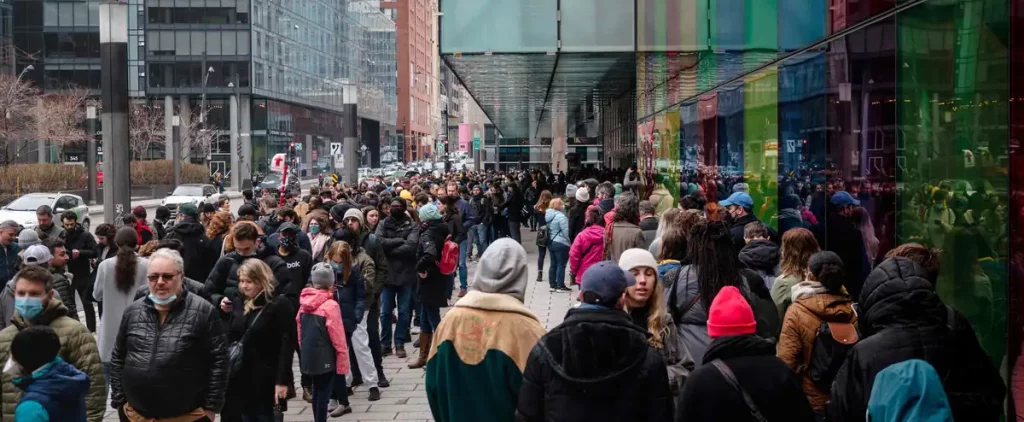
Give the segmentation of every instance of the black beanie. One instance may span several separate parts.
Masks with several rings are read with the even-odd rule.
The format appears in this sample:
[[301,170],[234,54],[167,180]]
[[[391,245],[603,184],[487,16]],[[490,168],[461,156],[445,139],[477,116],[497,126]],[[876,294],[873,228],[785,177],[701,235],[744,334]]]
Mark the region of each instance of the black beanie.
[[11,357],[22,366],[26,373],[30,373],[51,362],[58,354],[61,348],[60,339],[53,329],[48,326],[34,325],[20,331],[14,338],[10,346]]

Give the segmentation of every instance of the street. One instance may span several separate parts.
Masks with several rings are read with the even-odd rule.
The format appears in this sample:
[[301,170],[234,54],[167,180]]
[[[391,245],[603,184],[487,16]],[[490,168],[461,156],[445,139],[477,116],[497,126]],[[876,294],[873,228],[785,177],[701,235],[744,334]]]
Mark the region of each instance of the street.
[[[407,364],[415,360],[418,352],[411,343],[406,345],[407,359],[399,359],[394,355],[384,358],[384,371],[391,385],[381,389],[382,397],[379,401],[371,402],[367,400],[368,392],[365,386],[356,387],[354,396],[350,398],[353,413],[336,419],[342,421],[433,421],[425,391],[425,371],[421,369],[408,369]],[[524,229],[522,233],[522,241],[527,252],[530,281],[526,290],[525,303],[537,316],[544,327],[550,329],[562,322],[566,313],[575,301],[578,291],[575,287],[572,293],[549,293],[546,269],[543,282],[536,282],[537,266],[537,248],[535,244],[536,234]],[[312,421],[311,405],[301,400],[301,388],[299,384],[299,366],[296,358],[293,368],[296,389],[300,396],[290,401],[283,421],[304,422]],[[117,422],[117,412],[109,408],[104,421]],[[477,263],[468,263],[469,281],[471,284]],[[232,209],[236,210],[241,200],[232,200]],[[80,318],[84,321],[84,313],[79,310]],[[456,278],[456,290],[458,287],[458,278]],[[453,304],[456,297],[453,293]],[[441,315],[447,312],[444,308]],[[546,259],[545,265],[551,260]],[[414,328],[413,333],[419,332]]]

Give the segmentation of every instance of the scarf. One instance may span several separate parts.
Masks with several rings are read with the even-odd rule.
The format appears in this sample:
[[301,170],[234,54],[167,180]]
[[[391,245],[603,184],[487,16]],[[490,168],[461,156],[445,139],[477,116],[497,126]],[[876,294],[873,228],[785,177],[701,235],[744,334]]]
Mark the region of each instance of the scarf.
[[310,236],[311,249],[314,257],[318,255],[323,249],[327,242],[330,238],[330,235],[326,235],[322,233],[318,233],[318,234]]
[[799,299],[813,295],[827,293],[827,289],[819,282],[806,280],[794,285],[791,289],[791,300],[795,303]]

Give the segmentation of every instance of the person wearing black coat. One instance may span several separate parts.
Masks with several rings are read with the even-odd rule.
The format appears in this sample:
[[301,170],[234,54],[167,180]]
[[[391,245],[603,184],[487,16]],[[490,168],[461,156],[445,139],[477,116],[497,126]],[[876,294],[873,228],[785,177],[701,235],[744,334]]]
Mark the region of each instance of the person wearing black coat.
[[[163,279],[151,284],[160,283],[177,292],[174,300],[160,311],[150,297],[134,302],[125,309],[112,354],[110,373],[111,406],[124,415],[127,406],[144,418],[175,418],[202,408],[208,415],[221,412],[228,381],[228,360],[226,336],[214,306],[181,287],[181,266],[177,265],[178,273],[173,280]],[[152,260],[149,269],[151,275],[160,270],[159,259]],[[166,312],[166,316],[161,318],[161,312]]]
[[448,306],[447,301],[451,293],[450,275],[441,274],[439,263],[446,238],[450,235],[449,229],[440,212],[436,206],[429,204],[420,208],[419,213],[422,222],[416,256],[415,270],[419,278],[418,297],[420,303],[419,316],[420,321],[419,356],[417,361],[409,364],[409,368],[415,369],[425,367],[434,331],[441,322],[440,308]]
[[1006,389],[999,373],[974,336],[953,335],[948,317],[956,313],[942,303],[929,280],[927,271],[912,260],[897,257],[887,259],[872,271],[864,284],[859,303],[858,322],[861,339],[850,351],[844,364],[837,374],[832,386],[831,399],[827,407],[829,421],[863,421],[876,375],[882,370],[892,364],[912,359],[921,359],[932,365],[940,377],[952,411],[953,420],[976,421],[999,421]]
[[390,215],[378,223],[375,235],[376,240],[386,258],[389,269],[388,277],[381,293],[381,347],[383,356],[391,355],[392,333],[392,316],[397,299],[398,317],[394,333],[395,353],[400,358],[406,358],[404,344],[409,341],[408,330],[411,321],[413,292],[417,281],[415,268],[417,247],[420,233],[419,229],[407,213],[407,203],[401,199],[395,199],[390,202]]
[[[71,286],[81,297],[86,319],[86,324],[90,331],[96,332],[96,311],[93,304],[92,290],[95,283],[90,260],[97,257],[95,238],[78,223],[76,214],[72,211],[65,211],[61,217],[65,232],[64,244],[69,259],[66,265],[66,271],[72,274]],[[67,300],[74,302],[73,296]]]
[[[236,304],[241,303],[238,288],[238,269],[246,259],[260,259],[271,268],[278,286],[287,286],[292,282],[290,273],[284,260],[269,248],[265,247],[256,250],[256,243],[253,239],[249,245],[239,241],[237,230],[236,232],[235,245],[236,249],[220,258],[207,278],[204,284],[206,289],[209,293],[214,305],[219,307],[225,298]],[[300,285],[303,281],[294,281]],[[242,248],[251,245],[249,249]]]
[[205,233],[205,229],[198,219],[198,210],[193,204],[181,205],[178,215],[179,220],[167,234],[166,239],[175,239],[182,243],[181,254],[185,264],[185,276],[195,280],[206,280],[209,275],[216,260],[220,255],[220,250],[211,250],[210,242]]
[[579,308],[570,310],[564,322],[543,336],[530,352],[523,376],[515,418],[520,422],[591,421],[671,421],[673,412],[666,366],[659,352],[648,344],[646,330],[633,323],[629,315],[620,309],[607,309],[592,308],[585,304]]
[[[457,270],[460,278],[460,291],[465,291],[469,288],[467,284],[468,278],[468,267],[464,258],[467,251],[461,249],[465,247],[463,243],[468,237],[466,228],[463,223],[463,216],[452,197],[446,197],[442,211],[443,219],[453,242],[460,246],[460,256],[459,266]],[[447,289],[446,299],[450,300],[454,289],[454,285],[455,273],[444,276],[446,281]],[[443,245],[444,241],[440,243]]]
[[255,297],[251,299],[251,309],[247,311],[244,305],[232,307],[229,313],[222,310],[222,320],[229,329],[228,338],[232,341],[243,341],[242,365],[238,372],[230,379],[221,420],[225,422],[237,422],[247,418],[267,420],[272,417],[275,403],[272,399],[293,384],[292,364],[297,342],[297,332],[295,318],[297,311],[290,300],[282,295],[267,294],[273,280],[257,281],[258,277],[250,277],[256,287]]
[[867,260],[867,254],[861,231],[855,223],[850,218],[854,208],[860,202],[843,202],[842,191],[835,194],[829,204],[827,218],[813,228],[812,231],[822,249],[834,252],[840,257],[846,269],[847,280],[844,284],[851,297],[856,298],[860,297],[861,290],[870,270],[870,264]]

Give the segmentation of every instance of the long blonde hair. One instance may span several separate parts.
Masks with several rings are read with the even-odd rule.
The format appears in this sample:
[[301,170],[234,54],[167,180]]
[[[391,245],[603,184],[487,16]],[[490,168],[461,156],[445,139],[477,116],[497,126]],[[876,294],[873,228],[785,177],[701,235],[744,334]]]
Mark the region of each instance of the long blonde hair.
[[[246,278],[259,285],[262,290],[261,294],[269,298],[273,297],[276,285],[276,281],[269,266],[261,260],[257,259],[248,259],[238,268],[238,275],[239,279]],[[246,298],[244,305],[244,311],[247,315],[254,307],[254,302],[256,298]]]
[[334,262],[333,258],[337,256],[342,260],[341,264],[343,267],[343,279],[342,284],[347,285],[349,280],[352,266],[352,250],[350,245],[343,241],[334,241],[329,250],[325,256],[325,262],[329,263]]
[[[668,312],[664,289],[657,272],[657,268],[653,268],[655,275],[655,285],[651,290],[651,295],[646,302],[651,306],[647,316],[647,330],[651,335],[648,341],[649,344],[659,350],[664,347],[664,337],[667,331],[669,324],[670,316]],[[627,313],[629,311],[627,304]]]

